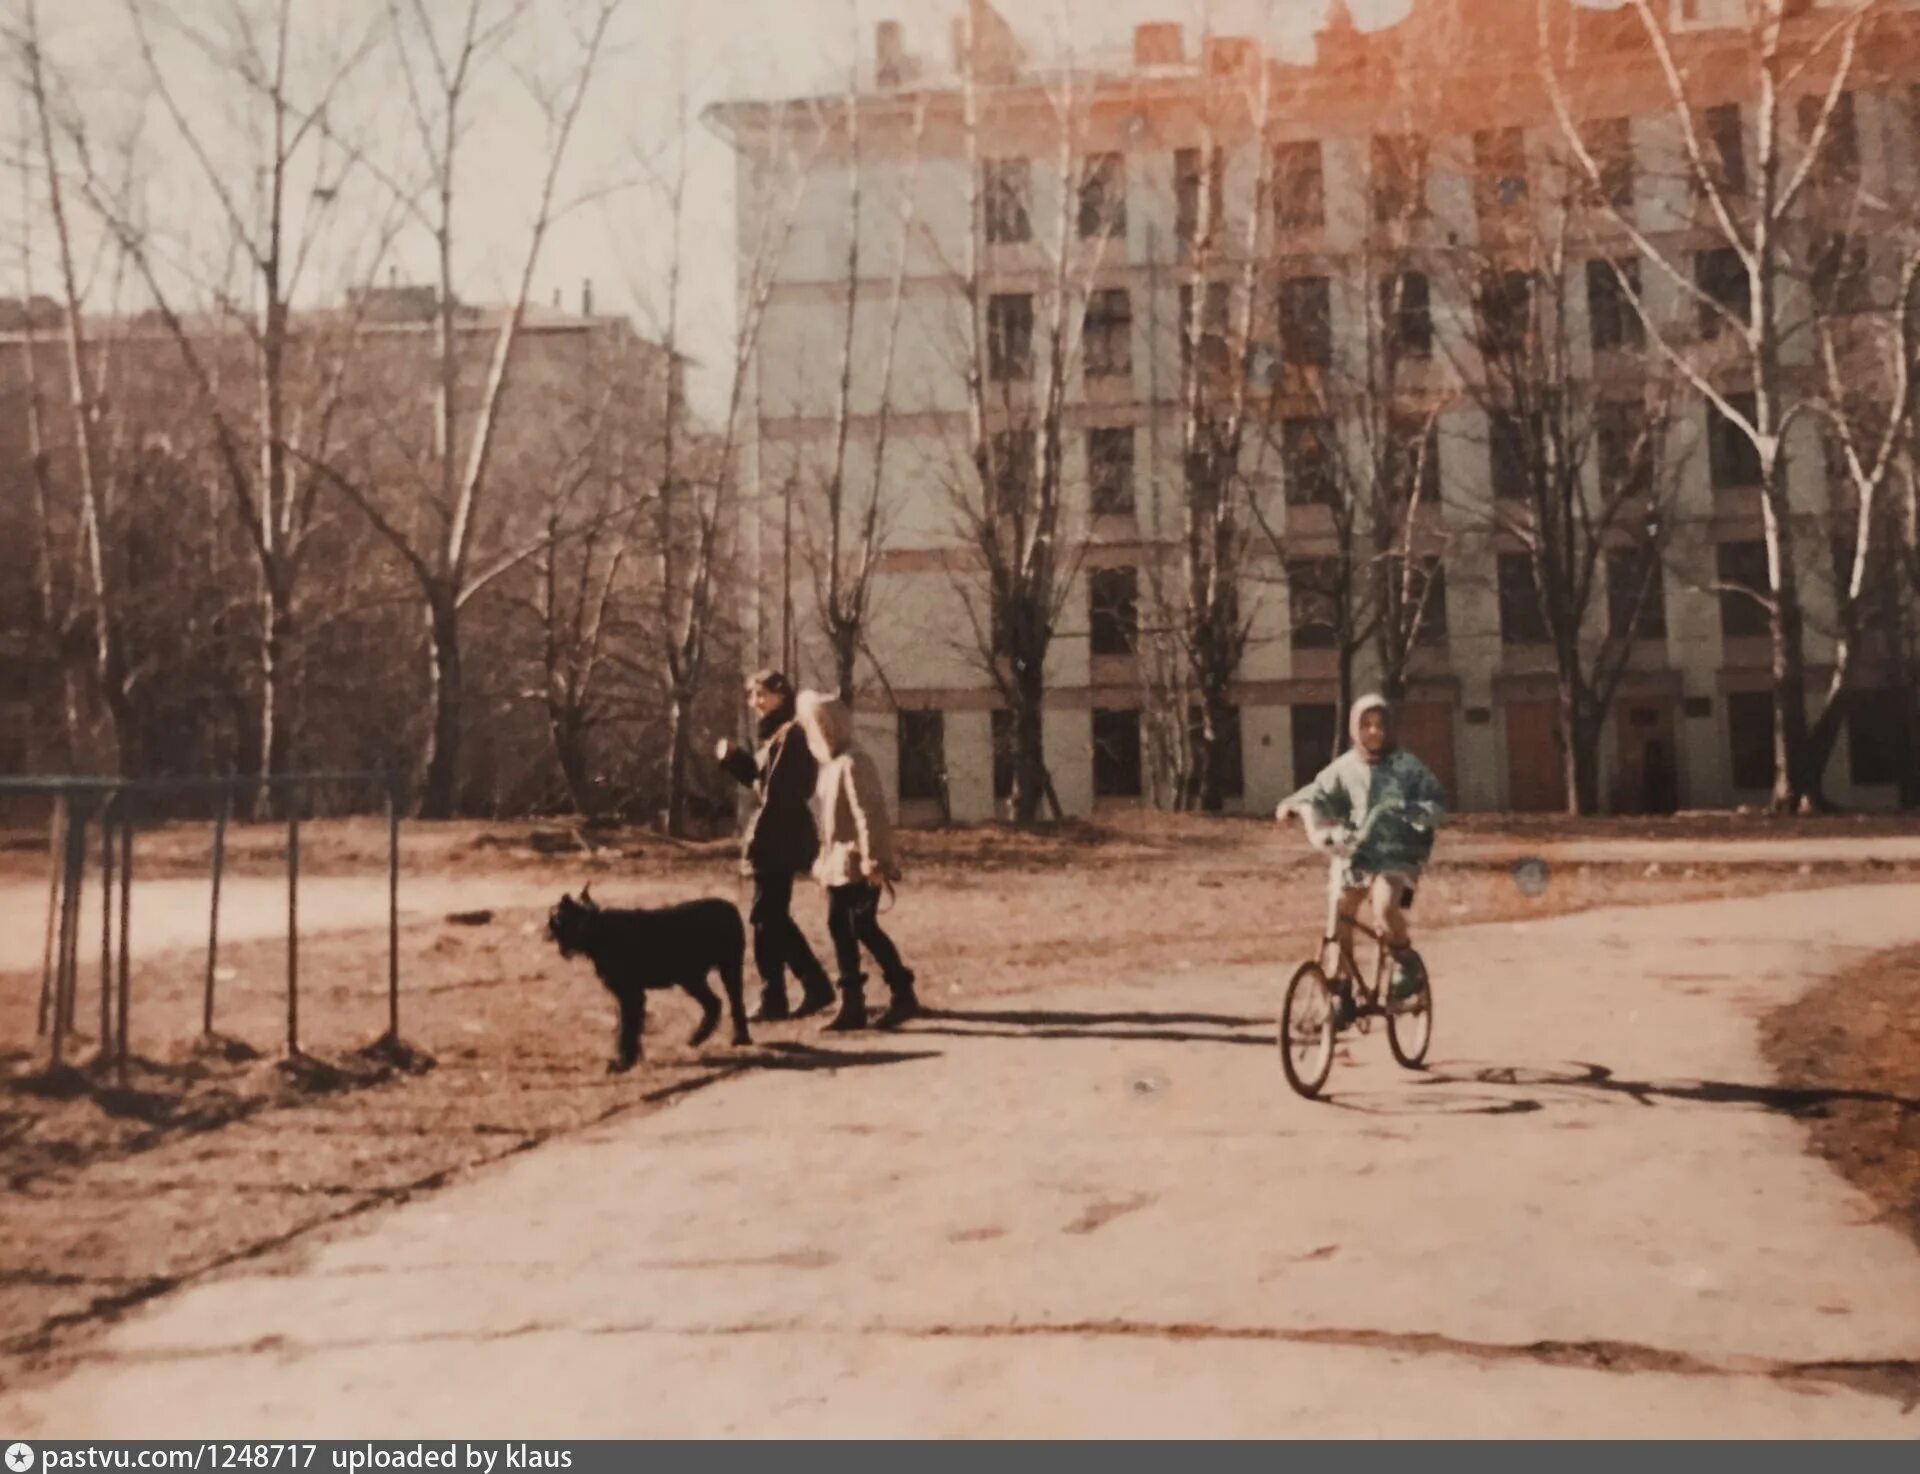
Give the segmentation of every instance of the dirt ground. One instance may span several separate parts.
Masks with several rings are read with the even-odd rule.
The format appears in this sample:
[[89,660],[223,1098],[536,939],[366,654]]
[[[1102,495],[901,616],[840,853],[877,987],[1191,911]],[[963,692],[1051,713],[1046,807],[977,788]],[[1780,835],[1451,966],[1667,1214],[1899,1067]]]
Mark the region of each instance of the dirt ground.
[[[149,1297],[586,1125],[661,1105],[742,1071],[837,1069],[856,1062],[819,1041],[811,1024],[758,1029],[753,1050],[685,1049],[694,1006],[677,996],[653,1010],[643,1071],[608,1079],[612,1007],[584,963],[564,963],[541,936],[540,907],[495,908],[483,923],[412,919],[402,930],[403,1033],[415,1054],[366,1052],[386,1024],[385,930],[302,937],[302,1063],[283,1061],[285,947],[278,940],[223,948],[218,1046],[197,1041],[204,960],[196,951],[135,958],[136,1066],[126,1091],[84,1072],[47,1086],[33,1027],[39,972],[0,975],[0,1170],[10,1201],[0,1225],[0,1379],[61,1363],[102,1322]],[[1023,834],[990,825],[906,836],[907,880],[887,921],[934,1008],[1163,970],[1171,1002],[1195,965],[1272,964],[1277,974],[1310,945],[1323,908],[1323,865],[1297,837],[1264,822],[1133,817]],[[1437,863],[1422,889],[1414,917],[1424,927],[1914,876],[1913,863],[1689,865],[1685,838],[1776,832],[1768,821],[1725,818],[1595,826],[1593,833],[1675,838],[1672,864],[1559,866],[1542,894],[1523,894],[1504,862]],[[543,880],[556,892],[590,878],[602,902],[644,904],[701,893],[740,897],[731,844],[669,845],[643,835],[558,826],[408,825],[403,872],[460,877],[476,912]],[[382,885],[385,831],[377,821],[312,824],[302,832],[302,874],[358,875]],[[180,825],[140,837],[140,877],[199,874],[205,865],[206,830]],[[282,830],[240,826],[229,844],[234,874],[271,874],[284,862]],[[0,844],[0,875],[43,875],[45,840],[17,834]],[[1525,845],[1569,834],[1564,822],[1504,826],[1472,820],[1468,832]],[[1913,831],[1881,821],[1824,820],[1792,831],[1869,835]],[[796,910],[817,947],[826,944],[818,896],[803,893]],[[93,969],[82,966],[80,1024],[98,1016]],[[1823,1066],[1850,1074],[1850,1056],[1833,1054]]]
[[1814,1095],[1806,1120],[1814,1151],[1879,1204],[1886,1218],[1920,1243],[1920,1006],[1920,948],[1878,954],[1820,984],[1764,1021],[1763,1036],[1767,1057],[1785,1084],[1810,1092],[1835,1092],[1830,1099]]

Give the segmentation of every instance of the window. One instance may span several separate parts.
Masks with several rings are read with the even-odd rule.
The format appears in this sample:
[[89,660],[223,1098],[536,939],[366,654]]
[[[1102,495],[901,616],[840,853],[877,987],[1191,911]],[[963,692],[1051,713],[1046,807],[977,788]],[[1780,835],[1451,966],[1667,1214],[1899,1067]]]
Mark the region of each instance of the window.
[[1102,153],[1089,156],[1083,170],[1079,195],[1078,229],[1081,239],[1091,239],[1101,236],[1124,237],[1126,233],[1125,158],[1121,153]]
[[1209,236],[1220,227],[1224,206],[1224,156],[1219,148],[1212,149],[1205,171],[1205,197],[1203,206],[1202,149],[1188,148],[1175,151],[1176,232],[1180,242],[1193,244]]
[[1527,500],[1535,486],[1533,475],[1533,446],[1526,422],[1510,411],[1495,409],[1489,411],[1488,421],[1491,488],[1497,500]]
[[1644,326],[1635,304],[1640,290],[1640,262],[1636,257],[1617,260],[1596,259],[1586,262],[1586,269],[1591,346],[1596,353],[1641,348],[1644,344]]
[[1437,419],[1425,411],[1410,409],[1395,409],[1389,413],[1384,471],[1388,496],[1395,502],[1405,502],[1411,494],[1424,502],[1438,501],[1440,494],[1440,450]]
[[944,793],[946,772],[943,712],[936,710],[903,710],[898,713],[897,739],[898,751],[898,797],[900,801],[939,800]]
[[1619,211],[1630,209],[1634,201],[1634,162],[1630,121],[1624,117],[1589,121],[1581,130],[1583,143],[1597,173],[1597,195],[1599,200]]
[[1291,648],[1295,650],[1330,649],[1337,647],[1339,632],[1340,590],[1342,566],[1339,558],[1302,558],[1287,561],[1286,568],[1289,596]]
[[1098,797],[1138,797],[1142,791],[1141,736],[1140,712],[1136,709],[1115,710],[1095,709],[1092,714],[1094,792]]
[[1136,567],[1127,566],[1092,570],[1088,577],[1090,651],[1095,656],[1122,656],[1134,653],[1138,638],[1138,584]]
[[1898,689],[1854,690],[1848,694],[1846,707],[1848,735],[1849,770],[1852,782],[1859,785],[1896,785],[1913,770],[1912,738],[1907,699]]
[[1323,276],[1295,277],[1281,282],[1279,294],[1279,337],[1282,362],[1290,368],[1305,366],[1328,367],[1332,360],[1332,335],[1329,279]]
[[1843,91],[1834,101],[1831,111],[1827,111],[1825,94],[1803,96],[1798,103],[1798,117],[1802,144],[1809,148],[1813,146],[1824,112],[1826,116],[1825,134],[1821,139],[1817,168],[1820,177],[1829,180],[1854,180],[1859,174],[1859,144],[1853,94]]
[[1492,356],[1524,352],[1529,340],[1533,301],[1533,282],[1529,273],[1522,271],[1503,271],[1491,275],[1482,283],[1477,302],[1482,352]]
[[1865,239],[1844,231],[1818,231],[1813,242],[1811,282],[1816,308],[1832,314],[1864,311],[1869,305],[1868,245]]
[[1714,185],[1725,195],[1743,195],[1747,188],[1743,122],[1740,106],[1735,102],[1707,108],[1703,116],[1703,161],[1712,173]]
[[1500,553],[1497,562],[1498,594],[1502,643],[1510,645],[1543,644],[1549,642],[1549,631],[1539,595],[1532,558],[1527,553]]
[[1643,403],[1633,400],[1600,401],[1595,408],[1595,445],[1602,496],[1610,501],[1625,497],[1650,495],[1653,489],[1653,456],[1652,429]]
[[1445,646],[1448,638],[1448,613],[1444,564],[1436,557],[1425,557],[1414,567],[1408,586],[1408,602],[1404,617],[1414,644],[1422,646]]
[[1315,139],[1280,144],[1274,151],[1272,183],[1276,226],[1282,231],[1317,228],[1324,224],[1324,180],[1321,143]]
[[1416,135],[1374,136],[1371,146],[1372,204],[1376,223],[1386,224],[1425,213],[1429,145],[1426,139]]
[[1716,338],[1728,315],[1743,326],[1749,323],[1751,315],[1751,282],[1747,268],[1738,251],[1730,246],[1697,253],[1695,260],[1696,287],[1707,300],[1699,303],[1700,331],[1703,338]]
[[1726,700],[1732,783],[1737,789],[1766,789],[1772,786],[1774,774],[1773,745],[1775,711],[1771,693],[1766,691],[1730,692]]
[[1481,218],[1493,218],[1514,213],[1526,204],[1529,190],[1524,132],[1517,127],[1476,132],[1474,138],[1476,203]]
[[[1227,706],[1216,715],[1214,760],[1219,774],[1221,796],[1235,799],[1244,795],[1244,764],[1240,712],[1237,707]],[[1188,709],[1189,744],[1197,752],[1204,736],[1203,710],[1196,706]],[[1201,776],[1197,768],[1189,777],[1189,800],[1197,802],[1201,792]]]
[[1014,784],[1016,741],[1015,734],[1014,713],[1008,708],[996,708],[990,713],[993,793],[996,800],[1005,800],[1012,796]]
[[[1724,414],[1717,403],[1709,400],[1707,404],[1707,433],[1711,481],[1715,491],[1757,487],[1762,482],[1763,472],[1759,451],[1751,435],[1737,422]],[[1731,408],[1751,423],[1757,412],[1754,393],[1744,392],[1724,396]]]
[[987,160],[983,165],[983,186],[986,240],[995,244],[1022,243],[1031,240],[1030,202],[1031,198],[1031,164],[1026,158]]
[[1336,709],[1332,704],[1298,704],[1289,709],[1293,763],[1293,783],[1296,790],[1313,782],[1323,768],[1333,761],[1339,727]]
[[1716,551],[1716,577],[1722,587],[1719,598],[1721,632],[1724,638],[1765,638],[1770,632],[1769,610],[1767,605],[1771,584],[1766,544],[1761,540],[1720,543]]
[[1132,324],[1130,296],[1126,289],[1104,289],[1091,292],[1084,318],[1083,346],[1085,375],[1089,378],[1126,378],[1132,374]]
[[1200,372],[1210,376],[1226,376],[1231,362],[1228,343],[1231,315],[1230,284],[1217,282],[1206,284],[1199,320],[1195,321],[1195,306],[1192,285],[1183,285],[1180,289],[1182,364],[1183,372],[1192,369],[1194,344],[1198,343]]
[[1410,272],[1390,275],[1381,281],[1381,310],[1387,355],[1393,359],[1408,357],[1429,358],[1432,350],[1432,325],[1429,278],[1423,273]]
[[1087,448],[1089,469],[1090,509],[1096,515],[1128,515],[1134,510],[1134,431],[1127,427],[1097,427],[1088,432]]
[[994,381],[1003,382],[1030,378],[1033,371],[1033,300],[1031,294],[995,294],[988,299],[988,341],[989,375]]
[[995,510],[1002,517],[1016,516],[1025,511],[1033,489],[1036,464],[1036,432],[1017,429],[993,432],[990,442]]
[[1287,478],[1286,499],[1290,505],[1333,504],[1337,501],[1337,480],[1334,456],[1334,429],[1331,419],[1314,416],[1285,418],[1281,427],[1281,449],[1283,469]]
[[1657,553],[1650,546],[1609,549],[1606,564],[1609,636],[1615,639],[1664,640],[1666,636],[1664,582]]

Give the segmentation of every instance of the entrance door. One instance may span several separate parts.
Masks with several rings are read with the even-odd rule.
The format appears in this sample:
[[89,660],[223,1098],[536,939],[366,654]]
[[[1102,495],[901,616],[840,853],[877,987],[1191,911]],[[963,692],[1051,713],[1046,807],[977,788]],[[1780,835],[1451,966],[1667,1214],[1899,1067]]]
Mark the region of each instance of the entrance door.
[[1508,702],[1504,707],[1507,751],[1509,809],[1518,812],[1549,812],[1566,810],[1565,776],[1557,708],[1555,701],[1524,700]]
[[1616,811],[1627,814],[1671,814],[1679,808],[1678,760],[1674,703],[1668,699],[1623,700],[1616,705],[1615,721],[1618,737],[1618,774],[1615,796]]
[[1395,739],[1424,762],[1439,780],[1448,797],[1449,804],[1458,803],[1455,783],[1454,708],[1450,703],[1413,701],[1402,704],[1396,716],[1398,730]]

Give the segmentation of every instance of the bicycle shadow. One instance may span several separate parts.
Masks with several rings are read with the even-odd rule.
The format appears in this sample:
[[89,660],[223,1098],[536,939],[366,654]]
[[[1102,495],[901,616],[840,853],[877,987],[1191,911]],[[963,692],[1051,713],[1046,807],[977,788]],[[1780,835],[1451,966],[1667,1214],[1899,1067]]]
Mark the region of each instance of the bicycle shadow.
[[1329,1094],[1325,1102],[1341,1109],[1372,1115],[1528,1115],[1556,1107],[1632,1104],[1649,1110],[1669,1106],[1757,1110],[1803,1120],[1827,1117],[1836,1103],[1889,1104],[1907,1115],[1920,1115],[1920,1100],[1882,1091],[1843,1087],[1803,1087],[1698,1078],[1642,1079],[1623,1077],[1608,1065],[1574,1060],[1558,1066],[1501,1065],[1461,1061],[1429,1069],[1410,1079],[1410,1089]]

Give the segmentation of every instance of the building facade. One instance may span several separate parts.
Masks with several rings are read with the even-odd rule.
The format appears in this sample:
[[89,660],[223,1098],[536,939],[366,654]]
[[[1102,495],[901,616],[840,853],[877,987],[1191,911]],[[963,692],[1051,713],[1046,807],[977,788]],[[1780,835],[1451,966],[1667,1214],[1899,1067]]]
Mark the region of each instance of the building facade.
[[[1768,587],[1755,458],[1689,374],[1743,404],[1737,356],[1716,347],[1700,299],[1730,296],[1696,172],[1707,146],[1730,196],[1763,161],[1742,0],[1672,0],[1662,36],[1688,79],[1686,130],[1658,53],[1632,14],[1525,0],[1417,0],[1399,24],[1364,32],[1335,0],[1307,51],[1161,25],[1139,27],[1127,54],[1036,62],[984,0],[974,0],[936,63],[886,23],[858,86],[843,97],[729,104],[714,119],[737,149],[741,301],[757,307],[748,403],[747,628],[763,663],[792,662],[801,680],[831,679],[817,612],[830,541],[818,522],[818,487],[872,488],[880,506],[858,710],[907,815],[987,818],[1006,797],[1006,719],[962,504],[979,490],[978,445],[1033,408],[1052,378],[1032,364],[1068,355],[1046,423],[1059,444],[1063,581],[1046,673],[1045,750],[1053,792],[1069,814],[1152,800],[1151,587],[1179,570],[1193,356],[1229,324],[1261,406],[1240,470],[1275,484],[1239,564],[1247,640],[1232,680],[1226,805],[1262,812],[1310,777],[1340,738],[1339,697],[1381,679],[1377,641],[1358,641],[1346,663],[1325,626],[1312,570],[1345,556],[1328,498],[1301,492],[1314,435],[1362,458],[1357,392],[1389,339],[1398,364],[1386,425],[1406,424],[1408,551],[1440,570],[1398,671],[1407,734],[1465,810],[1552,810],[1566,805],[1554,648],[1531,610],[1529,561],[1503,518],[1502,411],[1483,389],[1487,270],[1507,260],[1550,273],[1569,386],[1634,396],[1660,377],[1659,537],[1651,575],[1623,602],[1632,546],[1600,546],[1587,639],[1630,635],[1599,746],[1599,806],[1632,813],[1764,803],[1771,780],[1770,646],[1765,606],[1730,590]],[[1860,321],[1885,304],[1910,244],[1920,160],[1920,37],[1909,5],[1886,3],[1841,77],[1816,64],[1786,101],[1849,185],[1844,207],[1809,187],[1807,210],[1846,216],[1843,259],[1861,279]],[[1912,799],[1911,592],[1900,586],[1870,609],[1825,790],[1843,805],[1886,808]],[[1815,412],[1784,433],[1815,710],[1832,668],[1850,496]],[[1787,24],[1810,36],[1846,8],[1787,2]],[[1816,373],[1814,336],[1785,351],[1791,374]],[[1608,476],[1604,425],[1582,476]],[[969,395],[970,368],[995,392]]]

